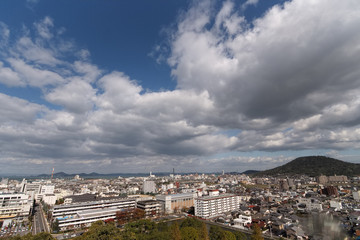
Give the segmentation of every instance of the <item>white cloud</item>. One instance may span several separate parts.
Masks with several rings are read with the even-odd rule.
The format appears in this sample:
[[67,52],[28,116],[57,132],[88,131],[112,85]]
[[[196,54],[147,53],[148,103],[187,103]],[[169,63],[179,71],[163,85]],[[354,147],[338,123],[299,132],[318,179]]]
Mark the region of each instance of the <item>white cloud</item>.
[[94,100],[96,92],[89,83],[79,80],[75,80],[66,84],[54,89],[46,95],[46,100],[52,103],[59,105],[64,106],[66,110],[77,113],[82,114],[88,111],[92,110],[94,104]]
[[[194,2],[188,11],[181,15],[176,29],[170,37],[171,54],[167,59],[177,83],[176,91],[145,92],[141,85],[125,73],[117,71],[106,72],[90,62],[90,52],[84,49],[78,50],[73,43],[61,39],[53,21],[47,17],[35,24],[36,37],[29,33],[14,40],[14,45],[9,47],[0,63],[0,82],[10,87],[29,86],[41,89],[45,104],[60,105],[61,109],[45,107],[22,99],[0,94],[0,143],[2,150],[1,162],[10,159],[36,165],[51,164],[60,167],[70,165],[74,171],[86,164],[90,169],[97,170],[97,164],[107,171],[116,171],[122,167],[128,171],[165,170],[174,166],[191,171],[190,165],[201,170],[217,170],[227,166],[229,170],[273,167],[292,159],[284,156],[238,157],[215,157],[231,151],[235,153],[261,151],[271,152],[293,150],[324,149],[360,149],[360,88],[360,39],[360,34],[357,30],[360,23],[359,3],[355,1],[313,1],[295,0],[280,6],[275,6],[252,23],[247,22],[233,1],[225,1],[219,10],[211,1]],[[71,49],[78,61],[68,62],[65,57]],[[258,1],[246,1],[247,6]],[[235,129],[236,134],[227,134]],[[0,24],[3,30],[8,28]]]
[[38,68],[32,65],[30,65],[19,59],[18,59],[11,58],[6,60],[11,64],[11,66],[21,77],[21,79],[29,85],[41,88],[50,85],[55,86],[62,83],[65,83],[66,81],[62,76],[55,72],[49,70],[43,69]]
[[244,10],[249,6],[252,5],[257,5],[259,1],[260,0],[247,0],[244,4],[243,3],[241,7],[243,11]]
[[38,22],[37,21],[34,25],[36,29],[38,34],[43,38],[48,40],[54,37],[53,33],[51,32],[51,28],[54,26],[53,21],[50,17],[46,16],[42,21]]
[[3,62],[0,61],[0,82],[8,86],[24,86],[25,84],[20,78],[18,74],[10,68],[4,66]]

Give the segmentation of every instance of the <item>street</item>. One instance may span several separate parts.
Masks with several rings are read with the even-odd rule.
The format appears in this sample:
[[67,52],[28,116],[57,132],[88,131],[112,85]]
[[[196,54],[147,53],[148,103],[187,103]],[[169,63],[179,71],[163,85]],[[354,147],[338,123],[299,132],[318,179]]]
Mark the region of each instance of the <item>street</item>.
[[33,233],[34,235],[42,232],[49,232],[48,226],[46,221],[47,221],[44,216],[43,211],[41,205],[36,205],[35,207],[35,211],[33,223]]

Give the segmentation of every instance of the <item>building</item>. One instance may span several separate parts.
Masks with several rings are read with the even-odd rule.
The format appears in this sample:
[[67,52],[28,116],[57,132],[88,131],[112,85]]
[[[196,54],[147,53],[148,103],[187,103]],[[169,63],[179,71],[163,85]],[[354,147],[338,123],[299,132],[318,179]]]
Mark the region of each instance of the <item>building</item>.
[[144,201],[138,201],[137,204],[137,208],[138,208],[144,211],[146,217],[152,217],[160,214],[161,205],[158,201],[152,200],[148,200]]
[[143,186],[143,193],[156,193],[156,185],[154,181],[144,181]]
[[23,219],[28,217],[32,206],[32,202],[28,195],[23,193],[13,193],[11,194],[0,194],[0,220],[8,219],[17,217]]
[[329,177],[322,175],[318,177],[318,180],[319,184],[324,184],[322,185],[329,183],[344,182],[348,182],[348,180],[347,176],[342,175],[336,176],[338,175],[331,176],[327,176]]
[[46,194],[42,195],[42,201],[47,204],[51,206],[55,205],[57,198],[55,194]]
[[320,193],[328,196],[337,196],[339,195],[338,190],[335,186],[329,186],[325,187],[326,188],[320,190]]
[[221,194],[223,195],[213,196],[207,196],[195,199],[195,216],[201,217],[202,218],[209,219],[218,216],[223,213],[239,209],[239,198],[237,195],[229,194]]
[[342,203],[338,201],[332,200],[330,202],[330,206],[332,209],[333,207],[335,211],[340,211],[343,207],[342,208]]
[[299,198],[297,201],[298,212],[299,211],[305,211],[303,212],[310,211],[321,211],[323,210],[321,202],[318,200],[314,198]]
[[36,194],[35,197],[36,202],[42,201],[49,205],[55,205],[55,203],[57,199],[54,193],[55,187],[54,185],[42,185],[40,189],[41,189],[39,194]]
[[286,179],[281,179],[279,183],[280,192],[281,191],[288,191],[289,189],[288,180]]
[[353,191],[353,197],[355,201],[360,201],[360,191]]
[[55,186],[53,185],[44,185],[40,187],[42,188],[41,189],[40,194],[54,194]]
[[117,199],[105,201],[106,200],[98,201],[87,202],[76,204],[60,205],[54,206],[53,211],[53,220],[57,219],[59,226],[61,230],[71,229],[88,226],[93,222],[100,220],[115,219],[116,213],[122,210],[136,207],[136,203],[135,199]]
[[162,211],[166,213],[171,213],[179,211],[183,209],[186,209],[194,206],[194,200],[196,196],[196,193],[181,193],[181,194],[161,195],[157,195],[156,198],[160,203],[162,208]]
[[250,216],[243,215],[239,215],[238,218],[234,219],[234,227],[241,228],[241,229],[245,229],[245,225],[246,227],[247,225],[252,223],[252,217]]

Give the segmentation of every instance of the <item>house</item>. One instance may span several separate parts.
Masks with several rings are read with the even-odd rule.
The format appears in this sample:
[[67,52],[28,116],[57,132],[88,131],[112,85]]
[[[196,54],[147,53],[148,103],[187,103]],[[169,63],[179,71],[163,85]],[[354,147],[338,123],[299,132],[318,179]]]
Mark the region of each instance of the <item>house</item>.
[[239,215],[238,218],[234,219],[234,227],[240,228],[244,229],[247,225],[252,223],[252,219],[251,216],[241,215]]

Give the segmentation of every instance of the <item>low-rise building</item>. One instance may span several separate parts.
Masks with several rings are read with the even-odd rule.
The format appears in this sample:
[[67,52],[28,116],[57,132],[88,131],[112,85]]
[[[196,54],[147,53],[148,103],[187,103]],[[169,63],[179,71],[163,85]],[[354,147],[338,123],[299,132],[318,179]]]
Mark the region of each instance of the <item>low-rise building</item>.
[[252,217],[250,216],[243,215],[239,215],[238,218],[234,219],[234,227],[240,228],[244,229],[247,225],[252,223]]
[[160,212],[161,206],[159,202],[154,200],[148,200],[146,201],[138,201],[137,203],[137,207],[145,212],[145,216],[148,217],[152,217],[160,214]]
[[59,226],[61,230],[71,229],[85,226],[89,226],[93,222],[100,220],[115,219],[116,215],[116,212],[120,211],[124,209],[128,209],[135,208],[136,204],[135,199],[125,199],[121,199],[107,200],[87,202],[76,204],[60,205],[54,206],[53,211],[53,218],[58,220]]
[[162,211],[166,213],[172,213],[181,210],[185,208],[189,208],[193,206],[194,206],[194,200],[196,196],[196,193],[181,193],[181,194],[161,195],[157,195],[156,198],[161,204],[162,208]]
[[297,205],[299,211],[321,211],[323,210],[321,202],[320,201],[314,198],[300,198],[296,201],[298,202]]

